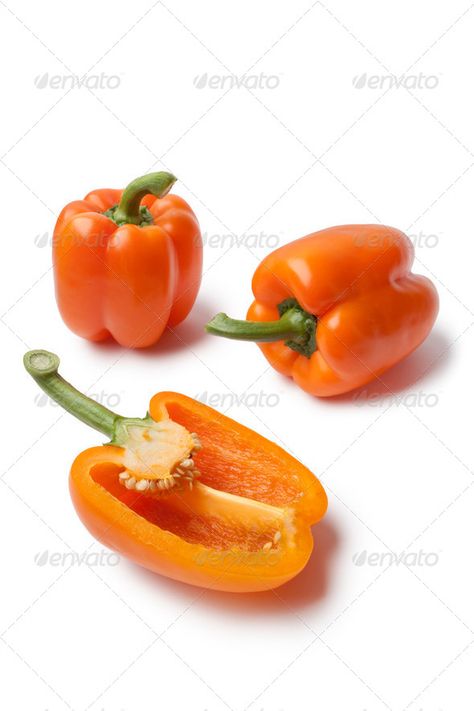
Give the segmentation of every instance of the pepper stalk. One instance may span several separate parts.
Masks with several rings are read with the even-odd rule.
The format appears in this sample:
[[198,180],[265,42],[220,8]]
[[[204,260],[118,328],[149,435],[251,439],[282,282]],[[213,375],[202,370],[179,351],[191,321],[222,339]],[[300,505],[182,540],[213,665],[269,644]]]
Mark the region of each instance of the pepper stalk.
[[45,350],[34,350],[25,354],[24,359],[25,368],[44,392],[67,411],[83,422],[109,437],[109,444],[124,447],[123,463],[124,469],[119,475],[119,481],[128,488],[140,491],[161,494],[187,483],[192,488],[193,480],[201,474],[194,464],[193,456],[201,447],[199,437],[165,415],[162,420],[156,421],[149,414],[144,418],[127,418],[117,414],[82,393],[65,380],[58,372],[60,361],[57,355]]
[[115,413],[78,390],[61,376],[58,371],[60,360],[56,354],[45,350],[32,350],[25,354],[23,360],[25,368],[39,386],[48,396],[76,418],[110,438],[109,444],[125,446],[130,435],[130,428],[141,428],[146,429],[157,423],[148,415],[144,418],[128,418]]
[[153,219],[147,207],[141,205],[141,201],[146,195],[151,194],[158,198],[162,198],[168,194],[177,179],[175,176],[167,172],[155,172],[137,178],[130,183],[124,190],[119,204],[114,206],[105,212],[105,215],[111,219],[118,225],[129,224],[142,225],[151,224]]
[[266,343],[284,340],[286,345],[293,350],[309,358],[316,349],[316,332],[317,318],[303,309],[295,299],[288,298],[277,306],[280,318],[274,321],[254,321],[240,320],[231,318],[224,313],[217,314],[205,327],[206,331],[211,334],[231,339]]

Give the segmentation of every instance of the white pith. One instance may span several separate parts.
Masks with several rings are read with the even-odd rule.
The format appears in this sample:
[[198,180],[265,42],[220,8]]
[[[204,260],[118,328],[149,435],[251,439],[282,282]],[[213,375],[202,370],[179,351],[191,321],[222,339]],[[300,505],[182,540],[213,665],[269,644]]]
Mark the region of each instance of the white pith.
[[123,464],[125,468],[119,475],[119,480],[127,489],[160,494],[171,490],[179,485],[192,488],[194,480],[199,476],[200,472],[196,467],[192,455],[202,447],[196,433],[190,433],[182,426],[170,419],[166,419],[159,422],[155,422],[148,427],[134,426],[128,428],[128,437],[124,450],[124,457]]

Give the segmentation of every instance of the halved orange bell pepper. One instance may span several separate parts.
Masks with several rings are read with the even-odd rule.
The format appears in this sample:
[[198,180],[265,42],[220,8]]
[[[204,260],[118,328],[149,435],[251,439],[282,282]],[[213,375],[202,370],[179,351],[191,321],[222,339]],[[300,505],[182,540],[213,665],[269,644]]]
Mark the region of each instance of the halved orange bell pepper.
[[101,542],[148,569],[183,582],[217,590],[249,592],[275,588],[294,577],[306,565],[314,545],[310,527],[324,515],[327,505],[326,495],[320,483],[310,471],[277,445],[209,407],[186,396],[169,392],[159,393],[151,399],[149,414],[143,419],[121,417],[77,391],[58,374],[59,358],[48,351],[31,351],[24,356],[25,367],[42,389],[72,414],[111,438],[110,444],[89,449],[81,453],[73,463],[70,476],[70,492],[79,517],[92,534]]
[[123,346],[133,348],[147,347],[158,341],[167,325],[174,326],[186,318],[194,303],[200,286],[202,270],[202,242],[198,221],[188,204],[180,196],[168,194],[176,179],[171,173],[158,172],[135,179],[125,190],[103,189],[90,192],[84,199],[70,203],[62,210],[55,227],[53,245],[53,262],[57,303],[63,320],[74,333],[93,341],[101,341],[111,336]]
[[303,389],[315,396],[332,396],[352,390],[375,379],[418,347],[431,331],[438,311],[438,297],[434,285],[425,277],[410,272],[414,257],[414,249],[408,237],[399,230],[381,225],[347,225],[319,231],[281,247],[266,257],[257,268],[253,278],[252,287],[255,299],[247,314],[248,321],[237,321],[220,312],[207,326],[208,332],[233,339],[257,341],[265,357],[276,370],[292,378]]

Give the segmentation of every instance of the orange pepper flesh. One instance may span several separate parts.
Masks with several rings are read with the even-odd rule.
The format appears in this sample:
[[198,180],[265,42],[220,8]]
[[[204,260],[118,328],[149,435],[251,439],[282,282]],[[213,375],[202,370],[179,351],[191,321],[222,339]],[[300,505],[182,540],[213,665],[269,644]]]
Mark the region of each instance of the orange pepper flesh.
[[[183,582],[213,589],[236,592],[250,592],[275,588],[297,575],[307,563],[313,547],[311,526],[323,517],[327,507],[327,497],[321,484],[309,470],[277,445],[204,404],[177,393],[159,393],[152,398],[148,416],[142,420],[122,418],[78,392],[58,375],[59,358],[45,351],[33,351],[25,355],[25,367],[46,393],[78,418],[113,438],[111,444],[92,448],[81,453],[73,463],[70,475],[70,492],[77,513],[92,535],[109,547],[148,569]],[[179,446],[190,432],[192,455],[192,470],[197,477],[191,481],[179,479],[180,484],[157,494],[148,489],[149,476],[155,483],[160,480],[145,460],[149,443],[158,441],[162,458],[174,448],[171,432],[177,428]],[[134,487],[130,489],[120,478],[132,467]],[[135,450],[135,459],[129,454],[137,440],[138,430],[142,449]],[[136,482],[145,483],[146,492],[135,487]],[[157,449],[153,449],[151,463],[155,463]]]
[[145,208],[149,224],[117,223],[110,216],[114,207],[120,204],[124,194],[122,190],[104,189],[92,191],[82,200],[72,202],[62,210],[55,227],[53,245],[53,261],[56,297],[61,316],[66,324],[74,333],[93,341],[99,341],[112,337],[123,346],[132,348],[147,347],[158,341],[167,325],[174,326],[186,318],[194,303],[200,286],[202,267],[202,241],[196,216],[186,202],[179,196],[165,193],[176,179],[169,174],[159,173],[144,177],[169,176],[161,193],[163,197],[147,194],[140,200],[142,213]]
[[[418,347],[431,331],[438,311],[438,296],[435,288],[427,277],[411,274],[414,252],[411,241],[399,230],[379,225],[350,225],[322,230],[283,246],[266,257],[254,273],[252,288],[255,299],[247,314],[250,323],[277,322],[280,318],[279,305],[294,298],[302,311],[315,319],[316,348],[309,356],[291,348],[282,339],[258,344],[265,357],[277,371],[292,378],[303,389],[315,396],[331,396],[347,392],[375,379]],[[206,327],[211,333],[237,339],[239,327],[245,332],[244,322],[234,321],[221,313]],[[246,336],[245,340],[260,340]]]

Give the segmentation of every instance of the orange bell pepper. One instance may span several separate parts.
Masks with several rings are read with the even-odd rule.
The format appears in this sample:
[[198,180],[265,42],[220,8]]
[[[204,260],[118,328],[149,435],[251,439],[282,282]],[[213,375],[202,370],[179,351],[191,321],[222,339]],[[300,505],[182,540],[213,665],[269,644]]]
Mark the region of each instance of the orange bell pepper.
[[177,195],[166,195],[177,179],[169,173],[161,172],[143,176],[130,183],[125,190],[103,189],[90,192],[84,199],[70,203],[62,210],[55,227],[53,245],[53,262],[57,303],[63,320],[74,333],[93,341],[101,341],[111,336],[123,346],[133,348],[147,347],[158,341],[167,325],[174,326],[186,318],[194,303],[199,289],[202,271],[202,242],[198,222],[189,205]]
[[101,542],[148,569],[186,583],[219,590],[245,592],[272,589],[293,578],[307,564],[313,545],[310,527],[324,515],[327,505],[326,495],[320,483],[308,469],[275,444],[209,407],[183,395],[169,392],[159,393],[151,399],[149,415],[142,419],[121,417],[77,391],[58,374],[59,359],[54,354],[40,350],[28,352],[23,359],[26,369],[45,392],[72,414],[109,437],[111,443],[83,451],[73,463],[70,476],[70,492],[79,517],[92,534]]
[[253,278],[252,287],[255,299],[247,314],[248,321],[237,321],[220,312],[207,326],[208,332],[233,339],[257,341],[265,357],[277,371],[291,377],[301,388],[315,396],[332,396],[352,390],[375,379],[418,347],[431,331],[438,311],[438,295],[430,279],[410,273],[415,251],[408,237],[398,230],[380,225],[349,225],[326,229],[309,235],[279,248],[265,258],[258,267]]

